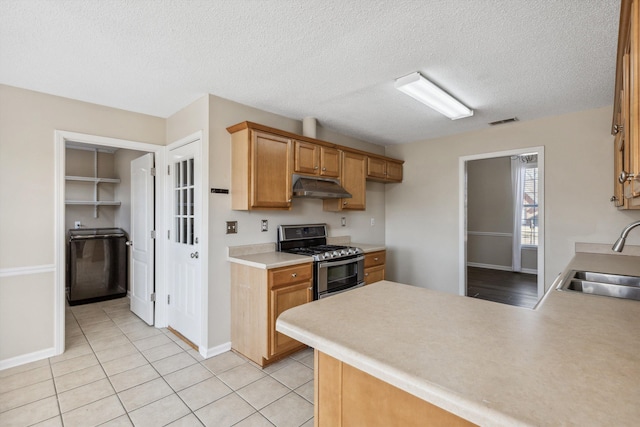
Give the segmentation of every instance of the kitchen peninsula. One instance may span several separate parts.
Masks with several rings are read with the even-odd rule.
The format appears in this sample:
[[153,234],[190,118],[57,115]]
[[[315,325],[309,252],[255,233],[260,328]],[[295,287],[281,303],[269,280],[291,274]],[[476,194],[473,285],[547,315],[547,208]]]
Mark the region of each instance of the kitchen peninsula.
[[[391,420],[407,425],[431,425],[434,420],[442,425],[481,425],[486,426],[549,425],[635,425],[640,417],[640,337],[637,332],[640,319],[640,302],[558,291],[552,286],[539,306],[533,310],[448,294],[386,281],[382,281],[347,293],[294,308],[283,313],[277,320],[277,330],[316,349],[316,425],[384,425]],[[640,276],[640,257],[577,252],[567,269],[584,269]]]

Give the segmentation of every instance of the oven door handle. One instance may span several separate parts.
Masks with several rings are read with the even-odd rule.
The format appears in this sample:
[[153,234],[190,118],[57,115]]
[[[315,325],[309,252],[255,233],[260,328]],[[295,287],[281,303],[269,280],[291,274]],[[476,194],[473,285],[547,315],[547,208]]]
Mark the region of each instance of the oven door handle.
[[355,262],[363,261],[365,257],[362,255],[358,256],[358,257],[340,261],[327,261],[319,262],[318,266],[321,268],[325,268],[328,266],[338,266],[348,264]]
[[327,293],[322,295],[320,295],[318,299],[321,299],[333,296],[342,293],[350,291],[354,289],[359,288],[365,286],[366,282],[360,282],[356,285],[340,291]]

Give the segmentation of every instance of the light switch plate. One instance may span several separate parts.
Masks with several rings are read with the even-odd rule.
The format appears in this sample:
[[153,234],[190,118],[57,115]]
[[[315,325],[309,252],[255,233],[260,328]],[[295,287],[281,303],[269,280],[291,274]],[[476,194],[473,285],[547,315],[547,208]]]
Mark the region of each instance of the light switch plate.
[[341,226],[345,227],[346,225],[346,217],[341,217]]

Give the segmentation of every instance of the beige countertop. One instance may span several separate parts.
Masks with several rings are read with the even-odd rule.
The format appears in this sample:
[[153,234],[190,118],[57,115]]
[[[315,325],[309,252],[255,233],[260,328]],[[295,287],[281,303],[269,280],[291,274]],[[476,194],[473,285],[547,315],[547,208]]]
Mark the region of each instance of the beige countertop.
[[231,262],[242,264],[261,269],[269,269],[294,265],[311,262],[313,262],[313,258],[308,256],[296,255],[283,252],[264,252],[262,253],[243,255],[229,256],[228,259]]
[[376,244],[364,244],[351,242],[350,246],[362,248],[361,249],[365,252],[363,253],[367,253],[379,251],[386,250],[386,247],[384,245]]
[[[269,269],[294,265],[314,261],[311,257],[280,252],[275,251],[275,243],[263,244],[228,247],[228,261],[263,269]],[[385,245],[369,244],[359,244],[351,243],[351,246],[361,247],[365,253],[385,250]]]
[[[279,317],[276,329],[306,344],[470,421],[483,426],[514,426],[518,425],[571,426],[637,425],[640,415],[640,302],[557,291],[553,285],[535,311],[386,281],[381,282],[288,310]],[[640,258],[632,256],[603,255],[578,253],[567,268],[640,275]]]

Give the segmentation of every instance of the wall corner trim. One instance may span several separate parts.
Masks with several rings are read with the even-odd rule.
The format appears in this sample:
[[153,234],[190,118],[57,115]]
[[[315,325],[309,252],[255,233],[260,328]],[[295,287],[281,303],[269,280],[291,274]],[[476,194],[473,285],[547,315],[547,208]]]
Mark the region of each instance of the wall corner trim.
[[217,346],[209,348],[200,348],[200,354],[206,359],[210,358],[228,351],[231,350],[231,342],[227,342]]

